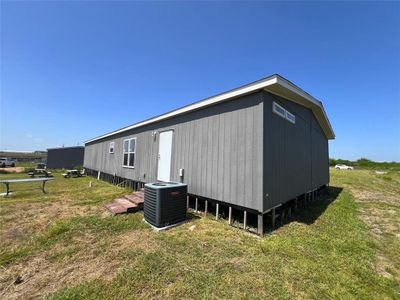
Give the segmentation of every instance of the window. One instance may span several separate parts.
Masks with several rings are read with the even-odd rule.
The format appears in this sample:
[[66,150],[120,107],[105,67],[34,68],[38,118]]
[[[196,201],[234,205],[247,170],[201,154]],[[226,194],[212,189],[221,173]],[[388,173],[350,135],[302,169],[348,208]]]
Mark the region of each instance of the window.
[[137,138],[131,138],[133,139],[124,140],[123,145],[123,166],[125,167],[129,167],[134,168],[135,160],[136,139]]
[[273,112],[281,117],[294,124],[296,119],[295,115],[291,113],[278,104],[279,103],[273,102]]
[[273,112],[284,118],[286,117],[286,112],[284,108],[275,102],[273,102]]
[[290,113],[291,112],[286,111],[286,119],[290,122],[294,124],[295,124],[296,119],[294,114]]
[[109,153],[114,153],[114,142],[110,142],[109,147]]

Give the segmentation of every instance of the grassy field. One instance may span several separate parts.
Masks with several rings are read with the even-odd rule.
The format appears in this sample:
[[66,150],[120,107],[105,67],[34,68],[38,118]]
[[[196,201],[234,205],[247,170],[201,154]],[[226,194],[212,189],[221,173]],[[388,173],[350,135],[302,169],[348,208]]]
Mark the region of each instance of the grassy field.
[[[190,222],[166,232],[155,233],[143,222],[141,213],[111,217],[102,206],[116,197],[126,194],[126,190],[89,178],[64,179],[58,174],[53,182],[48,183],[48,193],[44,196],[40,191],[18,192],[7,198],[0,198],[0,266],[0,298],[5,299],[16,299],[46,297],[52,299],[175,298],[231,298],[328,299],[400,299],[400,173],[395,172],[379,175],[367,170],[343,171],[331,170],[331,187],[327,193],[305,207],[289,222],[261,239],[244,231],[228,226],[225,220],[215,221],[212,216],[205,218],[193,218]],[[26,176],[22,174],[0,174],[1,178],[16,178]]]
[[16,167],[22,167],[30,169],[28,168],[34,168],[36,167],[38,163],[32,162],[16,162]]

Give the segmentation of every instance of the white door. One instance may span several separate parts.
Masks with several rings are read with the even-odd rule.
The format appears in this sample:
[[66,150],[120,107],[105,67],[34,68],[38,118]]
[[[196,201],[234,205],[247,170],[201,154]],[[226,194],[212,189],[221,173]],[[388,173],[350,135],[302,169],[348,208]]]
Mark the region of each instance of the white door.
[[161,181],[168,182],[170,181],[171,165],[172,143],[173,131],[171,130],[169,131],[165,131],[160,133],[159,138],[159,143],[158,166],[158,172],[157,179]]

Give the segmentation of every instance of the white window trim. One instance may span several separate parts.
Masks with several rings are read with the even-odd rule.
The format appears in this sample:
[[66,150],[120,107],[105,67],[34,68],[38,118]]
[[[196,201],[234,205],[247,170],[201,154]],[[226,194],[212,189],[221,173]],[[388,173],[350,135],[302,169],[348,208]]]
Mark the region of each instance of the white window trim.
[[[288,111],[286,109],[286,120],[287,120],[293,124],[297,123],[296,122],[296,116]],[[291,117],[294,119],[289,118]]]
[[[110,154],[114,154],[115,144],[115,142],[110,142],[109,145],[109,152]],[[112,152],[111,150],[112,148]]]
[[[127,168],[134,169],[136,164],[136,152],[137,142],[137,138],[135,137],[136,138],[131,138],[123,140],[122,148],[123,152],[122,163],[123,168]],[[135,140],[135,147],[133,152],[129,152],[129,151],[131,140]],[[131,153],[135,154],[133,164],[133,166],[129,166],[130,155]],[[128,165],[124,165],[124,155],[127,153],[128,155],[128,161],[127,159]],[[126,152],[125,151],[124,147],[125,141],[129,141],[128,144],[128,152]]]
[[[283,118],[286,118],[286,111],[282,106],[275,102],[273,102],[273,112],[279,116]],[[282,113],[276,109],[278,108],[283,110],[283,113]]]
[[[283,107],[276,102],[273,102],[273,106],[272,107],[273,113],[274,113],[290,122],[290,123],[295,124],[296,122],[296,117],[295,115],[291,113]],[[283,110],[283,112],[279,111],[278,108],[282,110]],[[292,117],[293,119],[290,118]]]

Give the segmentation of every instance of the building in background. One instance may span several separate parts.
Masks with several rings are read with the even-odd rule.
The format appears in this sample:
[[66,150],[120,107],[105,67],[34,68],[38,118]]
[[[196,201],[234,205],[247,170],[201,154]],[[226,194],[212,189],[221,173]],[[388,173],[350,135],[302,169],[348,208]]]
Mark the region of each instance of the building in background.
[[47,155],[47,151],[17,151],[7,150],[3,150],[1,151],[0,152],[0,157],[9,158],[17,162],[26,162],[41,163],[45,163],[46,161]]
[[75,146],[71,147],[51,148],[47,149],[47,168],[56,169],[61,169],[63,168],[68,169],[72,169],[78,166],[83,166],[84,156],[84,146]]

